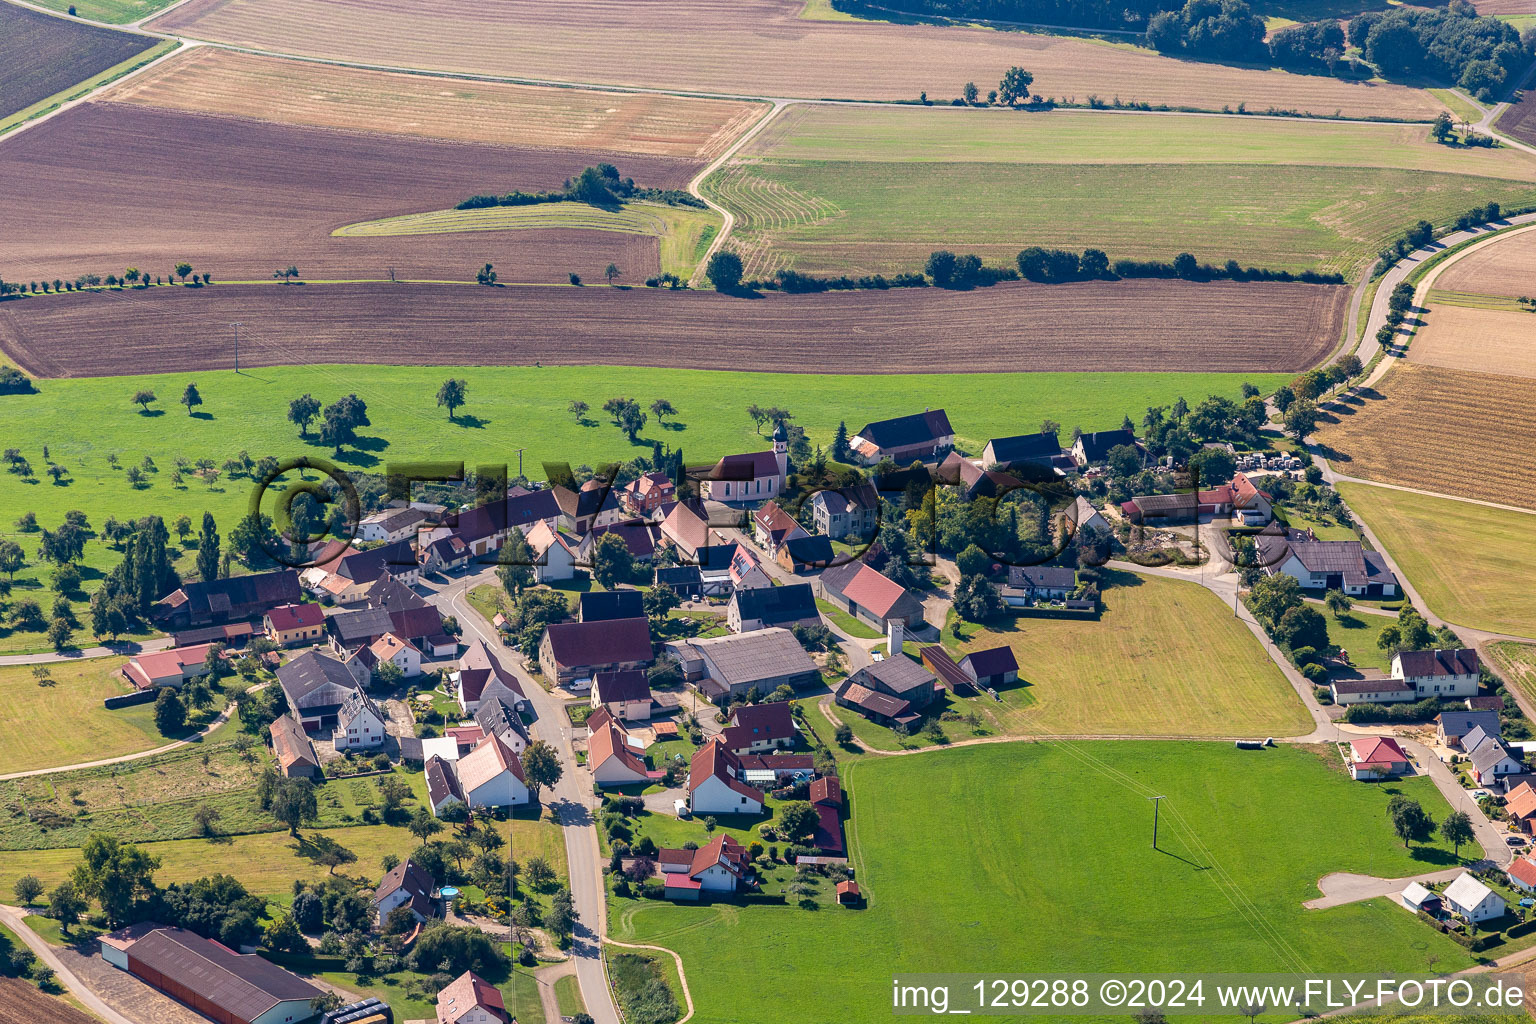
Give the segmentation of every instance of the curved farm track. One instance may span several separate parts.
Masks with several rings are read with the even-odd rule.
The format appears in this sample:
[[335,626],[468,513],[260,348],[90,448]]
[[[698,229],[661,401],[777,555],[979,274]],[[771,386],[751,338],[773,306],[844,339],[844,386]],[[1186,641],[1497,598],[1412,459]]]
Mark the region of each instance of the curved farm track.
[[228,323],[241,321],[241,364],[354,363],[437,365],[611,364],[787,372],[1294,371],[1319,362],[1338,339],[1348,294],[1344,286],[1126,281],[1049,286],[1011,283],[969,292],[911,289],[737,298],[712,292],[420,284],[244,285],[72,293],[13,300],[0,305],[0,349],[39,376],[96,376],[232,366]]

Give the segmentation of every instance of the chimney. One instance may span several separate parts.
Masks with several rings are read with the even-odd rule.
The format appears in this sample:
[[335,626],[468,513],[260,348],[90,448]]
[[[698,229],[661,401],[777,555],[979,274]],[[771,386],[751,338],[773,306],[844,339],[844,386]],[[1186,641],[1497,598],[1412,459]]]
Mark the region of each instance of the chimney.
[[901,619],[893,618],[888,621],[887,635],[888,641],[888,656],[895,657],[902,652],[904,640],[904,625]]

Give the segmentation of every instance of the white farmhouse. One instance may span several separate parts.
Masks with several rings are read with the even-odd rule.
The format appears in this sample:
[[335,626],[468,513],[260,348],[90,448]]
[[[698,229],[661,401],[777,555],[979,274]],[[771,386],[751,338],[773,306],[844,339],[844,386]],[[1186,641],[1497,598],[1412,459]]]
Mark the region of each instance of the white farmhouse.
[[387,737],[386,716],[377,704],[362,691],[353,691],[343,703],[337,713],[337,725],[333,735],[334,747],[341,752],[358,749],[375,749],[383,745]]
[[1457,649],[1404,652],[1393,655],[1391,674],[1414,688],[1419,698],[1430,696],[1458,698],[1477,695],[1480,675],[1478,653],[1473,649]]
[[1464,872],[1449,884],[1443,892],[1445,907],[1469,921],[1479,923],[1499,918],[1505,915],[1507,908],[1505,901],[1488,887],[1469,873]]

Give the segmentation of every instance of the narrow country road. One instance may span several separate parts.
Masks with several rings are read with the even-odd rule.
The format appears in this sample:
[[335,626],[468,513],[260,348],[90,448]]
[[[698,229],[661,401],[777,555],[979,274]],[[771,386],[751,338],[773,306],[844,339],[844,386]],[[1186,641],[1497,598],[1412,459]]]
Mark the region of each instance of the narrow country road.
[[24,922],[25,911],[20,908],[0,905],[0,921],[20,938],[56,975],[61,984],[90,1011],[109,1024],[143,1024],[123,1016],[103,1001],[88,987],[62,962],[53,949]]
[[170,636],[164,636],[137,642],[127,642],[109,646],[100,646],[63,652],[47,652],[27,654],[0,655],[0,667],[61,664],[114,656],[127,656],[170,649],[174,642]]
[[530,734],[555,748],[565,769],[558,784],[541,795],[545,809],[554,808],[565,839],[571,889],[577,922],[570,952],[583,999],[596,1024],[623,1024],[611,992],[602,951],[607,924],[603,865],[594,822],[590,775],[576,764],[570,727],[560,700],[543,689],[522,667],[520,656],[504,647],[496,631],[464,597],[469,589],[484,584],[501,587],[493,566],[483,566],[480,571],[435,587],[429,581],[422,584],[442,613],[455,617],[463,629],[465,639],[477,638],[484,641],[517,676],[536,715]]

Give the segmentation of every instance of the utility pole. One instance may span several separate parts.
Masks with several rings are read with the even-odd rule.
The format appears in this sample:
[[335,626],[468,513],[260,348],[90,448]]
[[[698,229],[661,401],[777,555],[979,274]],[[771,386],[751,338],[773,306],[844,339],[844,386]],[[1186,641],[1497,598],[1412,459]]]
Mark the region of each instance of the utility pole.
[[1160,805],[1160,800],[1166,799],[1165,794],[1147,798],[1154,802],[1154,825],[1152,841],[1152,848],[1157,850],[1157,842],[1158,820]]
[[238,350],[238,328],[244,324],[240,322],[235,322],[230,324],[234,331],[234,372],[239,373]]
[[523,478],[523,454],[527,449],[520,447],[515,449],[519,457],[519,466],[518,477]]

